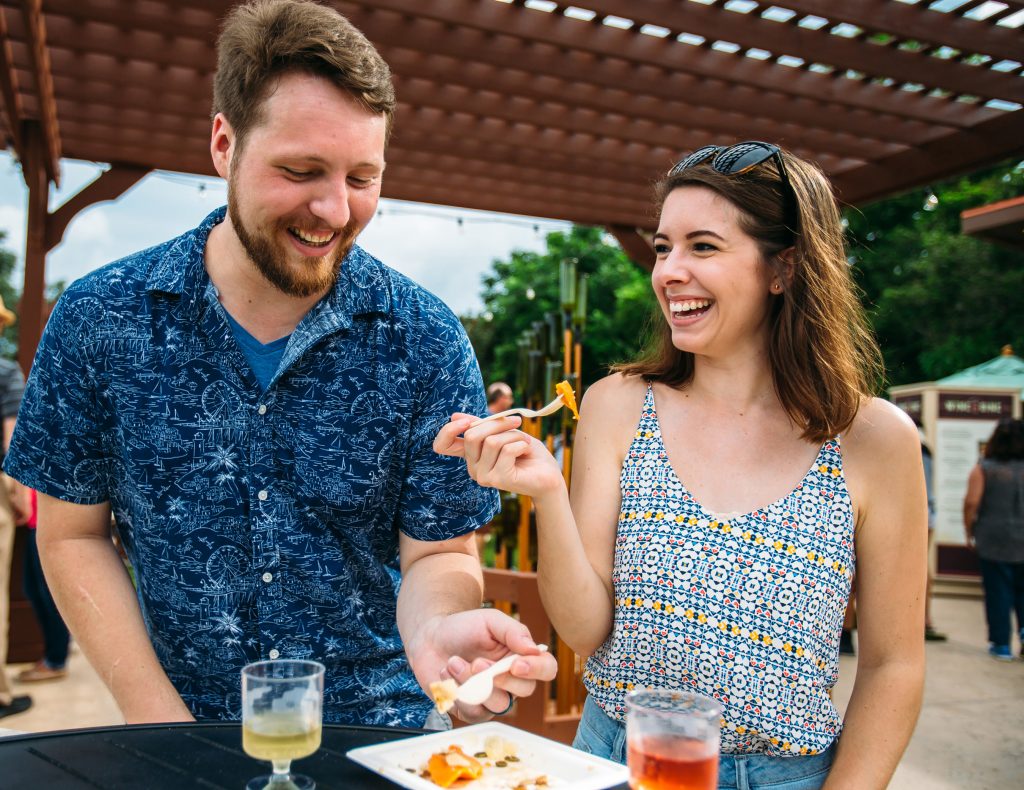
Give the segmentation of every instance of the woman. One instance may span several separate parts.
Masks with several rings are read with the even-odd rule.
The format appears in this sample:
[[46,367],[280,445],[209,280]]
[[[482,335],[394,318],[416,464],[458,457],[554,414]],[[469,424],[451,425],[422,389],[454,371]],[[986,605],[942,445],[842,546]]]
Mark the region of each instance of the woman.
[[1024,422],[1018,419],[1002,419],[986,444],[983,459],[970,471],[964,503],[964,523],[968,543],[975,546],[983,580],[990,655],[998,660],[1013,661],[1011,646],[1010,609],[1015,609],[1021,643],[1021,656],[1024,657]]
[[[539,540],[539,583],[545,606],[558,633],[578,654],[590,656],[584,675],[589,693],[575,745],[624,762],[624,696],[636,687],[681,688],[712,696],[724,705],[720,786],[733,786],[745,775],[751,788],[885,787],[911,734],[920,704],[924,665],[922,632],[927,505],[916,429],[898,409],[869,395],[880,371],[879,351],[867,331],[844,254],[840,216],[828,183],[815,167],[769,144],[752,142],[725,148],[708,146],[680,161],[661,182],[652,284],[661,312],[654,345],[644,356],[590,387],[583,401],[569,498],[555,463],[540,442],[515,429],[517,416],[473,426],[475,418],[457,413],[438,435],[435,450],[464,456],[476,481],[530,495],[535,501]],[[838,674],[838,642],[856,557],[860,640],[857,678],[844,725],[828,697]]]

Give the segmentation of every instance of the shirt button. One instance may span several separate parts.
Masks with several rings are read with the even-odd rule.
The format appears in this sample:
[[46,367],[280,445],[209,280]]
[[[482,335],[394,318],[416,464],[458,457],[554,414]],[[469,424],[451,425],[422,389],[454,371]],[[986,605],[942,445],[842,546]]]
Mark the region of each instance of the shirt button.
[[273,574],[269,572],[265,572],[262,576],[262,581],[266,583],[270,583],[273,579]]
[[257,495],[259,500],[263,501],[267,500],[268,496],[268,492],[265,490],[260,490]]
[[258,408],[258,414],[261,415],[265,415],[267,411],[267,408],[266,404],[260,404]]
[[276,649],[271,649],[268,654],[268,655],[271,660],[275,660],[279,658],[280,652]]

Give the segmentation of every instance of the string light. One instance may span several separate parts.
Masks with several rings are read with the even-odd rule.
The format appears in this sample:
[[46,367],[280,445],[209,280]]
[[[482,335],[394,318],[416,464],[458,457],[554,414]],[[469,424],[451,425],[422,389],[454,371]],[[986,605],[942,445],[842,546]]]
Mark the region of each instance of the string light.
[[923,210],[928,211],[934,211],[937,207],[939,203],[939,199],[931,187],[926,187],[926,194],[923,206]]
[[[375,214],[378,219],[388,216],[414,216],[430,218],[454,220],[460,231],[470,224],[487,224],[529,228],[538,236],[545,230],[564,230],[572,224],[568,221],[551,219],[519,218],[513,216],[483,212],[479,215],[455,215],[443,209],[433,210],[426,206],[420,207],[390,204],[380,204]],[[223,180],[205,180],[200,176],[193,176],[164,171],[155,171],[152,175],[167,182],[196,188],[200,199],[204,199],[210,194],[225,186]]]

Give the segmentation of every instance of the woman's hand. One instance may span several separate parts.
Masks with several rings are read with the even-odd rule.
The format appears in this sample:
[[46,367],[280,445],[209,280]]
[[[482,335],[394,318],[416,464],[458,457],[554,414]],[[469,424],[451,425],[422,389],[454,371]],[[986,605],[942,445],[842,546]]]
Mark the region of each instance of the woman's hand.
[[529,496],[537,499],[565,488],[561,468],[542,442],[517,429],[522,419],[515,415],[473,425],[480,419],[472,415],[456,413],[438,434],[433,443],[434,452],[465,458],[470,476],[479,484]]

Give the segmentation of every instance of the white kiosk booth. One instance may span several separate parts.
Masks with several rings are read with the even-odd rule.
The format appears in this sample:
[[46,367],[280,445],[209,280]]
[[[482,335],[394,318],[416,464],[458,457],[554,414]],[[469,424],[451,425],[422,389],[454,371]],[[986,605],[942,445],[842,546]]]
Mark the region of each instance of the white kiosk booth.
[[906,385],[890,388],[891,401],[906,411],[923,430],[926,441],[933,453],[933,491],[936,513],[935,535],[936,553],[934,559],[936,575],[951,577],[977,576],[977,563],[973,551],[966,546],[962,516],[962,505],[970,469],[977,461],[998,420],[1007,417],[1021,417],[1024,388],[1024,359],[1014,356],[1011,348],[1006,346],[998,357],[933,382]]

